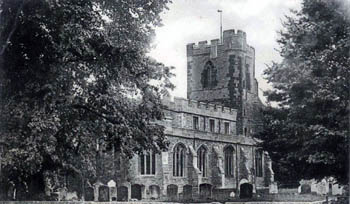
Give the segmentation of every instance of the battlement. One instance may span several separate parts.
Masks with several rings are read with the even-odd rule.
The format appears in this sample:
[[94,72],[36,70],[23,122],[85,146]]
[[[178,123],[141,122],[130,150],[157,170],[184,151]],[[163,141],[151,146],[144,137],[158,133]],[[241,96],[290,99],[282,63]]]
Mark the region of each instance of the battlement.
[[207,103],[194,100],[191,100],[179,97],[174,97],[173,101],[169,98],[163,101],[163,104],[167,106],[169,109],[174,111],[191,113],[196,114],[201,114],[210,116],[220,118],[231,120],[236,120],[237,111],[238,110],[227,107],[225,107],[211,103]]
[[227,30],[223,31],[223,36],[224,40],[226,36],[226,38],[229,37],[239,37],[246,38],[246,32],[245,32],[241,30],[234,31],[236,30],[233,29],[229,29],[231,30]]
[[220,45],[220,39],[214,39],[210,41],[210,43],[209,45],[207,40],[203,41],[199,41],[196,45],[196,43],[191,43],[187,44],[187,48],[198,49],[199,49],[203,48],[208,47],[208,48],[212,46]]
[[175,104],[179,104],[179,103],[183,104],[187,104],[190,107],[199,109],[204,110],[209,110],[214,112],[218,112],[232,114],[236,112],[236,109],[234,109],[227,107],[222,106],[210,103],[201,102],[199,101],[180,98],[175,97],[174,100]]
[[239,30],[235,31],[234,29],[229,29],[231,30],[227,30],[223,31],[223,43],[222,41],[221,43],[219,39],[211,39],[209,44],[207,40],[203,41],[199,41],[196,45],[196,43],[191,43],[187,44],[187,55],[190,56],[192,55],[210,53],[210,52],[211,47],[217,47],[218,50],[233,49],[244,49],[244,50],[248,49],[249,52],[251,52],[252,47],[246,44],[246,32]]

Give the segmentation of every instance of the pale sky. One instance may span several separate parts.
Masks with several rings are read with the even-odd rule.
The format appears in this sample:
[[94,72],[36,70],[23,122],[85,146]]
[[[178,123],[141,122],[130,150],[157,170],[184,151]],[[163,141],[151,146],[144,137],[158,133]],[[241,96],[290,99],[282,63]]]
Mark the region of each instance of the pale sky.
[[[247,43],[255,48],[256,60],[256,77],[259,83],[259,88],[266,91],[269,87],[263,77],[263,71],[266,67],[266,64],[271,64],[272,61],[280,61],[279,53],[275,50],[279,48],[276,40],[278,36],[277,31],[282,28],[282,21],[285,15],[290,13],[289,9],[295,9],[299,10],[301,6],[301,0],[173,0],[173,3],[169,5],[169,9],[161,15],[163,26],[156,29],[156,36],[154,40],[154,48],[150,54],[152,57],[168,66],[174,66],[176,76],[172,81],[176,87],[171,95],[186,98],[187,85],[186,66],[186,44],[191,43],[196,43],[200,41],[219,38],[220,28],[220,16],[217,10],[223,10],[223,30],[233,29],[238,30],[244,30],[247,34]],[[259,91],[260,98],[263,100],[261,91]]]

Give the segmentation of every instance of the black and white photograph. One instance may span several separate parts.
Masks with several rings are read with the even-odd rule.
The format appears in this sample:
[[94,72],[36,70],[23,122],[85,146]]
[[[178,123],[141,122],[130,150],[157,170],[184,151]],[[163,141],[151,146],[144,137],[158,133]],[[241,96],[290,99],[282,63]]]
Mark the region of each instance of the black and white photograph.
[[350,150],[350,0],[0,0],[0,204],[229,204],[349,204]]

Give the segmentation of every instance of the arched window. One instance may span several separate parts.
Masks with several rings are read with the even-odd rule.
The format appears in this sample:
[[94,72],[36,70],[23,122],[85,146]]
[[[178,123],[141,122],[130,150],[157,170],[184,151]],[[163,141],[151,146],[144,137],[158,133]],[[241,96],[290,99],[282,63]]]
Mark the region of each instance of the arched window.
[[256,169],[255,167],[256,172],[255,172],[257,177],[262,177],[263,175],[263,170],[262,165],[263,167],[262,162],[263,164],[262,159],[262,152],[263,154],[262,150],[256,150],[255,153],[255,163]]
[[197,162],[197,166],[200,171],[202,172],[202,176],[205,177],[207,177],[207,168],[206,170],[207,162],[207,151],[205,147],[203,146],[202,146],[198,149],[197,154],[198,158]]
[[210,61],[209,61],[205,64],[204,69],[202,73],[202,77],[201,80],[203,88],[208,88],[215,87],[217,84],[217,71],[212,62]]
[[224,149],[225,161],[224,160],[225,169],[225,176],[228,177],[233,177],[234,175],[234,156],[235,156],[234,152],[234,148],[231,146],[229,146]]
[[141,175],[155,175],[156,171],[156,158],[155,153],[151,152],[147,152],[145,153],[144,153],[139,156],[140,160],[140,171]]
[[186,149],[184,145],[183,144],[179,144],[174,147],[173,156],[173,176],[178,177],[182,177],[184,176],[185,162],[185,157]]

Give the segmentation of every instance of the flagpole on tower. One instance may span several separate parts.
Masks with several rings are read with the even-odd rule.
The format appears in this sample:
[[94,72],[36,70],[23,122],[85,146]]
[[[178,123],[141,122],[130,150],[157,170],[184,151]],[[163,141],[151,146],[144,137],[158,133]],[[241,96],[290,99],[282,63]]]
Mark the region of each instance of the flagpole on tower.
[[221,45],[223,43],[222,34],[222,10],[218,10],[216,11],[220,13],[220,39]]

